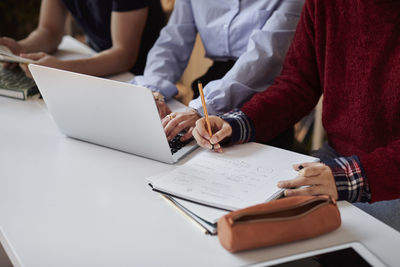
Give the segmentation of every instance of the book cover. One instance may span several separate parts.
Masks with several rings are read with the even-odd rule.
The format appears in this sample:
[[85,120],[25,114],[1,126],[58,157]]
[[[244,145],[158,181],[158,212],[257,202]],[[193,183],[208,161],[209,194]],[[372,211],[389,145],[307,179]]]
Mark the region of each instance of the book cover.
[[0,95],[18,99],[25,100],[30,96],[39,92],[34,81],[26,76],[23,71],[19,68],[12,69],[12,70],[0,67]]

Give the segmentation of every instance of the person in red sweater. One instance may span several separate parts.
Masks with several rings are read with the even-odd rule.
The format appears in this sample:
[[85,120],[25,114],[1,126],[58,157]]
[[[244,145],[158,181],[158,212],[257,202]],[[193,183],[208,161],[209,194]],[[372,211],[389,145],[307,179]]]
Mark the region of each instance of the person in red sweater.
[[254,141],[266,142],[297,122],[314,108],[322,94],[324,95],[322,118],[328,139],[328,144],[314,154],[321,159],[321,163],[305,163],[293,167],[300,172],[297,178],[279,183],[282,188],[301,187],[296,189],[285,189],[286,196],[328,194],[336,199],[358,202],[356,205],[400,231],[400,11],[400,1],[364,0],[306,0],[293,42],[287,54],[281,75],[276,78],[274,84],[265,91],[257,94],[240,108],[218,117],[210,117],[213,133],[212,139],[207,133],[204,119],[198,120],[193,134],[200,146],[221,152],[220,142],[233,144]]

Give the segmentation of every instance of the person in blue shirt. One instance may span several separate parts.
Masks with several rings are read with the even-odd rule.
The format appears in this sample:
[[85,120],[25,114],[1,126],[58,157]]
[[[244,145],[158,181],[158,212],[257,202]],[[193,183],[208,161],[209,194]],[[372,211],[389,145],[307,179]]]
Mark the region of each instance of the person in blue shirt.
[[200,80],[203,81],[205,98],[209,114],[219,114],[241,106],[255,93],[265,90],[274,80],[281,70],[282,63],[296,28],[304,2],[304,0],[210,0],[176,0],[174,8],[168,23],[162,30],[159,37],[148,56],[144,74],[133,79],[132,83],[148,87],[158,94],[157,103],[164,128],[168,139],[172,139],[178,133],[186,128],[187,132],[181,139],[186,140],[192,137],[191,132],[195,125],[196,120],[200,118],[203,112],[200,99],[196,98],[189,103],[190,111],[171,113],[167,105],[162,101],[163,97],[169,99],[178,93],[176,83],[180,78],[188,62],[198,32],[204,45],[207,57],[213,60],[214,64]]
[[[11,38],[4,37],[0,38],[0,44],[9,47],[14,53],[37,61],[37,64],[98,76],[104,76],[129,71],[135,74],[142,74],[145,66],[146,57],[148,52],[158,37],[160,31],[165,24],[165,18],[159,0],[154,0],[42,0],[39,23],[38,27],[26,38],[17,42]],[[71,60],[60,60],[48,54],[56,50],[61,41],[68,12],[70,12],[85,33],[88,43],[98,54],[90,58]],[[28,69],[22,65],[26,73],[30,74]]]

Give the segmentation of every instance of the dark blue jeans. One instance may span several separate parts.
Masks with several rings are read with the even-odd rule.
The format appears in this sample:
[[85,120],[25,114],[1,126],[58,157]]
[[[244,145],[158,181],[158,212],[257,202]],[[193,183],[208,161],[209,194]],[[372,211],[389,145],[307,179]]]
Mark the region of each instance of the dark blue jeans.
[[[381,221],[390,226],[400,232],[400,199],[393,199],[395,200],[382,201],[371,203],[365,203],[357,202],[352,204],[357,207]],[[318,150],[312,151],[311,154],[313,156],[319,158],[323,161],[326,160],[330,160],[337,157],[341,157],[341,155],[334,150],[327,142]]]

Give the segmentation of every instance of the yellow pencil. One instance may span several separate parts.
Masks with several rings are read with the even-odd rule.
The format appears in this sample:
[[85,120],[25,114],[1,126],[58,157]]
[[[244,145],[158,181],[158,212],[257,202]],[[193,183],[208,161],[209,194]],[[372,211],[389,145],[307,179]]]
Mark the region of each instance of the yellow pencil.
[[210,137],[212,137],[212,133],[210,123],[208,116],[207,108],[206,105],[204,96],[202,83],[199,80],[198,83],[198,87],[199,93],[201,97],[202,104],[203,110],[204,113],[207,126],[207,127]]

